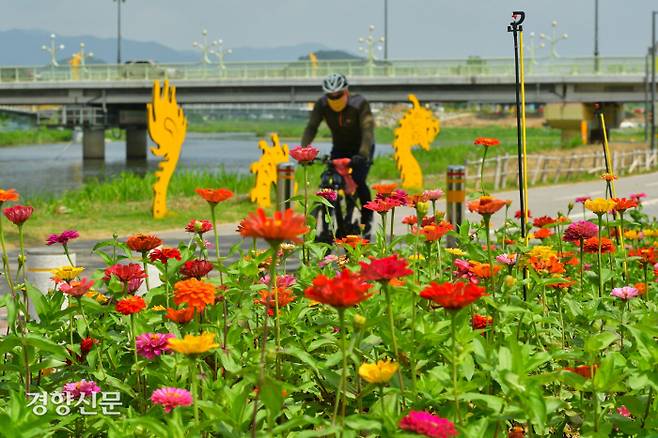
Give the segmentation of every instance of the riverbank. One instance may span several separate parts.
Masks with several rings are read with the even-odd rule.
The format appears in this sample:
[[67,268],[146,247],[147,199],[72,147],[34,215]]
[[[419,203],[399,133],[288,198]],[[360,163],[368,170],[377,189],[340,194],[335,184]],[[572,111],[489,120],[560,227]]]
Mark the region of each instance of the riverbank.
[[68,142],[72,141],[72,131],[67,129],[60,129],[34,128],[35,129],[4,131],[0,131],[0,147],[5,146],[12,146],[32,144],[42,144]]

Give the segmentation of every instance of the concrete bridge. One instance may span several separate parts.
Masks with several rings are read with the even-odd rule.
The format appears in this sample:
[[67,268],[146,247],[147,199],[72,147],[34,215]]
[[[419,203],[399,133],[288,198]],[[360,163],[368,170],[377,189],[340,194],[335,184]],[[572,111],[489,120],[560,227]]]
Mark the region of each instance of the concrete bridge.
[[[222,66],[198,64],[156,65],[152,64],[96,65],[73,67],[8,67],[0,69],[0,105],[62,105],[62,110],[54,111],[39,119],[63,126],[82,126],[84,130],[84,158],[104,158],[104,130],[109,127],[126,128],[128,158],[146,158],[146,128],[145,105],[150,99],[153,80],[169,80],[176,85],[178,101],[184,104],[203,104],[304,103],[314,101],[321,94],[319,82],[327,73],[336,71],[346,73],[353,91],[365,94],[371,102],[405,102],[409,93],[415,93],[422,102],[456,102],[513,103],[515,98],[513,59],[471,59],[463,60],[377,61],[373,63],[362,61],[325,61],[315,66],[308,61],[265,63],[226,63]],[[597,71],[593,58],[563,58],[526,63],[526,99],[528,103],[620,103],[645,101],[647,85],[645,58],[600,58]]]

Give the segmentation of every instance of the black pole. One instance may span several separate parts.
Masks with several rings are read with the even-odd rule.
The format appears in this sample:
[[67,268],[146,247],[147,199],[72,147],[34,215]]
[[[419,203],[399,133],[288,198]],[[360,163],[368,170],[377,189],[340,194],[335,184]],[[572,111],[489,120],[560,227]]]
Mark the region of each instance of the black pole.
[[652,151],[656,149],[656,10],[651,15],[651,149]]
[[594,39],[594,61],[595,73],[599,73],[599,58],[598,35],[598,0],[595,0],[595,16]]
[[648,143],[649,137],[649,121],[650,107],[649,96],[650,92],[649,88],[649,61],[651,53],[651,48],[649,48],[645,56],[645,67],[644,90],[644,141]]
[[384,59],[388,61],[388,0],[384,0]]
[[[518,33],[524,29],[521,25],[525,18],[525,13],[520,11],[514,11],[512,17],[516,20],[511,22],[507,29],[509,32],[513,32],[515,68],[515,86],[516,104],[517,138],[518,174],[521,216],[520,220],[521,224],[521,237],[525,238],[526,234],[525,199],[524,193],[523,174],[524,170],[523,161],[522,138],[521,115],[520,86],[520,69],[519,56]],[[527,301],[527,289],[525,281],[523,284],[523,300]],[[524,281],[527,277],[527,269],[524,268],[523,273]],[[521,17],[517,20],[515,17]]]

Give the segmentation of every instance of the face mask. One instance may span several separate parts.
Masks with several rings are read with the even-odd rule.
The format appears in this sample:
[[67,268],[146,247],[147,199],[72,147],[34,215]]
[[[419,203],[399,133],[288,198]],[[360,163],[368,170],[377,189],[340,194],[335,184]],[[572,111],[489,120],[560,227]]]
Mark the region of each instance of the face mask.
[[348,94],[346,90],[343,94],[343,96],[338,99],[335,100],[331,99],[327,99],[329,105],[331,109],[335,112],[340,112],[346,107],[348,100]]

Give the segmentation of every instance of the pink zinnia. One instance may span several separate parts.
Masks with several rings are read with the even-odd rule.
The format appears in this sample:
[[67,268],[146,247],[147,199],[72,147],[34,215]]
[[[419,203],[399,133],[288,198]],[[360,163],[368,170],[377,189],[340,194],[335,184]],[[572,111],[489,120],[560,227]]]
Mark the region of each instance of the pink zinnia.
[[629,195],[629,198],[636,200],[638,203],[642,200],[640,199],[647,197],[647,194],[645,193],[634,193]]
[[110,281],[111,277],[114,276],[120,281],[126,285],[128,293],[133,293],[141,286],[143,279],[147,277],[147,275],[139,264],[134,263],[130,263],[126,265],[122,264],[117,264],[110,267],[106,268],[103,280],[106,281]]
[[29,206],[16,205],[16,206],[5,208],[3,212],[9,221],[18,226],[22,226],[31,216],[34,210],[33,207]]
[[327,188],[324,188],[317,192],[316,191],[316,195],[321,197],[325,199],[330,202],[334,202],[337,200],[338,194],[335,190]]
[[612,289],[611,295],[619,298],[625,301],[627,301],[639,295],[639,291],[635,287],[629,286],[624,286],[624,287]]
[[382,199],[384,198],[375,198],[377,199],[367,202],[364,206],[364,208],[375,211],[381,214],[388,212],[392,208],[398,205],[394,203],[389,201],[390,198]]
[[401,258],[398,258],[397,253],[390,256],[383,258],[371,260],[369,264],[364,262],[359,262],[361,269],[361,275],[364,280],[369,281],[385,281],[405,276],[412,275],[413,271],[407,268],[407,261]]
[[516,262],[517,258],[517,254],[509,254],[503,253],[505,254],[497,255],[496,260],[500,263],[509,266],[513,266]]
[[212,230],[212,223],[207,220],[201,220],[193,219],[186,225],[185,229],[187,232],[194,233],[203,234],[207,232]]
[[174,408],[180,406],[190,406],[193,402],[193,400],[190,392],[184,389],[169,387],[164,387],[154,391],[151,397],[151,402],[154,404],[158,404],[163,406],[165,412],[169,412]]
[[168,340],[175,337],[175,335],[171,333],[144,333],[136,336],[136,346],[138,354],[150,360],[154,359],[155,357],[170,351],[168,344]]
[[78,281],[64,282],[59,285],[59,290],[64,293],[72,296],[78,298],[86,294],[93,286],[95,282],[94,280],[88,280],[87,278],[83,278]]
[[90,396],[94,393],[97,393],[101,391],[100,387],[93,381],[87,381],[83,379],[78,382],[73,382],[65,384],[63,388],[63,392],[71,394],[72,397],[77,399],[83,394],[86,396]]
[[410,411],[400,422],[399,427],[404,430],[410,431],[433,438],[446,438],[456,436],[457,432],[452,422],[446,419],[435,416],[425,411]]
[[332,254],[325,256],[318,264],[319,267],[324,267],[330,264],[339,260],[338,256],[334,255],[335,254]]
[[79,237],[79,233],[74,230],[68,230],[58,234],[52,234],[47,238],[46,245],[50,246],[58,243],[63,245],[67,245],[69,241],[75,239]]
[[433,190],[426,190],[423,192],[423,196],[427,198],[430,201],[435,201],[439,199],[443,196],[444,192],[440,189],[435,189]]
[[616,410],[619,415],[626,417],[630,417],[631,415],[631,413],[629,409],[624,405],[623,405],[616,409]]
[[290,151],[290,155],[301,164],[307,164],[314,160],[318,156],[319,150],[311,146],[304,147],[300,146],[297,146]]
[[576,197],[575,200],[576,203],[581,203],[581,204],[585,202],[586,201],[591,199],[591,196],[579,196],[581,197]]
[[[289,274],[284,274],[276,277],[277,288],[289,288],[295,284],[296,280],[294,276]],[[263,284],[269,285],[270,279],[269,273],[265,275],[265,276],[261,278],[259,282]]]
[[581,220],[573,223],[568,226],[564,232],[563,239],[564,241],[573,242],[579,242],[588,239],[597,235],[598,231],[598,227],[594,223],[587,221]]

